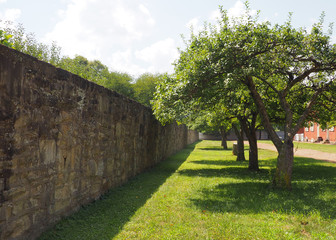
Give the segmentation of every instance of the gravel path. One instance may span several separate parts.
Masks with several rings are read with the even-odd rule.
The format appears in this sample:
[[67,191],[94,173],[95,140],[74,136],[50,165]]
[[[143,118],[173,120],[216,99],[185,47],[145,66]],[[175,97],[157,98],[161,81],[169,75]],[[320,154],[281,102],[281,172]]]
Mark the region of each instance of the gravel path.
[[[315,150],[305,149],[294,149],[294,155],[303,157],[312,158],[325,161],[332,162],[336,163],[336,154],[334,153],[328,153]],[[272,150],[272,151],[276,151],[276,148],[271,144],[262,143],[258,143],[258,148]]]

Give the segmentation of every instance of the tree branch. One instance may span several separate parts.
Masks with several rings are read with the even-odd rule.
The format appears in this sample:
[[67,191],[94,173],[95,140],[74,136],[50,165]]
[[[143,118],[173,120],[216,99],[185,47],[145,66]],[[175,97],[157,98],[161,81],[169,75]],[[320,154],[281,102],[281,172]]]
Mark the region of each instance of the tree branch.
[[270,83],[265,79],[259,76],[253,76],[260,80],[271,88],[274,92],[279,93],[279,91]]
[[294,136],[303,125],[306,119],[309,115],[312,108],[316,102],[317,99],[319,95],[323,90],[323,88],[319,88],[314,94],[311,99],[311,100],[305,110],[301,116],[298,120],[295,126],[292,130],[291,134]]
[[261,98],[261,97],[256,89],[252,76],[247,76],[244,82],[250,91],[253,99],[257,107],[260,116],[261,116],[264,127],[268,133],[271,138],[272,141],[276,147],[279,152],[281,148],[283,143],[279,137],[276,133],[271,123],[265,106]]

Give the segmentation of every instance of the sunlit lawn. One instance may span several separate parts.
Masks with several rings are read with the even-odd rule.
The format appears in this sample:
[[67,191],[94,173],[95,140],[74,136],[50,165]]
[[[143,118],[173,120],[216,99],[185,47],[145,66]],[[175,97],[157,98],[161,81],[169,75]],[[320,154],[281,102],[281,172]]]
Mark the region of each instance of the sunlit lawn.
[[275,152],[264,150],[259,151],[261,172],[251,172],[247,170],[248,163],[236,162],[231,150],[224,151],[219,147],[220,141],[201,141],[193,150],[193,145],[165,161],[157,167],[146,173],[140,175],[122,187],[115,189],[98,201],[84,208],[79,212],[62,221],[51,230],[43,235],[40,239],[223,239],[334,239],[336,235],[336,165],[304,158],[295,158],[295,165],[293,179],[293,191],[285,191],[271,188],[270,183],[276,156]]
[[[299,142],[295,141],[294,143],[294,147],[297,149],[309,149],[316,150],[329,153],[336,153],[336,145],[330,144],[315,143]],[[271,144],[274,144],[269,140],[264,140],[260,141],[257,142],[259,142]]]

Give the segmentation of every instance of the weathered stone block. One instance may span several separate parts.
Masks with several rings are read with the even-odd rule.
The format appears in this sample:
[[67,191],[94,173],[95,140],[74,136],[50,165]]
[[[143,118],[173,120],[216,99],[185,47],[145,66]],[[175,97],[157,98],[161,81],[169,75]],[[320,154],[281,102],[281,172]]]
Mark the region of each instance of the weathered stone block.
[[42,163],[46,164],[50,164],[55,163],[56,159],[56,144],[55,140],[40,140],[39,143],[40,158]]
[[10,222],[6,227],[6,231],[4,235],[5,237],[4,239],[19,239],[19,238],[23,239],[25,238],[24,233],[28,230],[29,230],[32,224],[30,219],[28,215],[27,215],[20,218],[15,221]]

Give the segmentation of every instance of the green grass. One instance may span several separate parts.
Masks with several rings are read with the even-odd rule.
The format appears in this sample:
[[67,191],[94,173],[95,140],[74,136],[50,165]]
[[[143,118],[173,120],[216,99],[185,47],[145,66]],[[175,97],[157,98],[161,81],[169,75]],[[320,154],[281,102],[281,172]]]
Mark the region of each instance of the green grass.
[[[294,147],[297,149],[310,149],[324,152],[331,153],[336,153],[336,145],[332,145],[319,143],[314,143],[300,142],[296,142],[295,140],[294,145]],[[274,144],[269,140],[260,140],[262,141],[257,141],[259,142],[271,144]]]
[[42,235],[40,239],[175,239],[335,239],[336,233],[336,177],[335,164],[323,162],[305,158],[295,158],[295,165],[293,177],[293,191],[285,191],[273,188],[270,184],[277,153],[265,150],[259,152],[261,171],[257,172],[251,172],[247,170],[248,162],[236,162],[231,150],[225,151],[220,149],[220,141],[202,141],[196,145],[192,145],[168,159],[152,170],[140,175],[125,185],[110,192],[100,200],[84,208],[70,217],[63,220],[52,229]]

